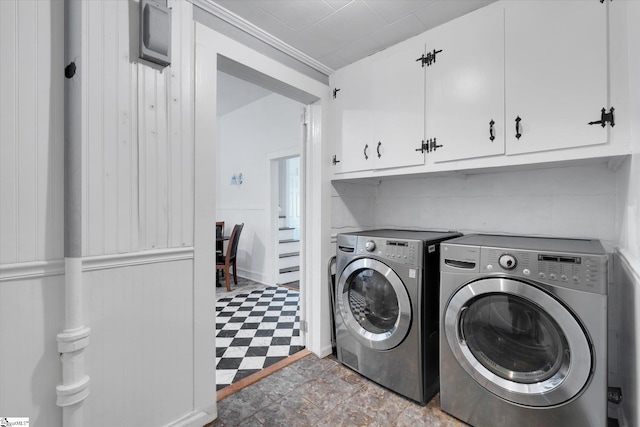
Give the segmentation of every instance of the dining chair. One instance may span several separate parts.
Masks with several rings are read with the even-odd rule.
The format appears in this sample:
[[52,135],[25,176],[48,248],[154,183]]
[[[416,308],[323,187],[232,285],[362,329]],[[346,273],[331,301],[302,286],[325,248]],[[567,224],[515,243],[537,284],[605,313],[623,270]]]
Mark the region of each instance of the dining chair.
[[242,229],[243,229],[244,223],[235,225],[232,231],[224,258],[217,257],[216,262],[216,275],[219,270],[223,270],[225,275],[227,292],[231,290],[230,281],[230,268],[233,267],[234,284],[237,284],[237,277],[236,256],[238,243]]
[[[224,232],[224,221],[216,221],[216,247],[215,245],[216,254],[215,259],[217,264],[219,260],[224,260],[224,238],[223,240]],[[220,271],[216,269],[216,286],[220,287],[219,278]]]
[[224,243],[222,239],[221,238],[223,237],[224,233],[224,221],[216,221],[216,258],[222,257],[224,256],[223,243]]

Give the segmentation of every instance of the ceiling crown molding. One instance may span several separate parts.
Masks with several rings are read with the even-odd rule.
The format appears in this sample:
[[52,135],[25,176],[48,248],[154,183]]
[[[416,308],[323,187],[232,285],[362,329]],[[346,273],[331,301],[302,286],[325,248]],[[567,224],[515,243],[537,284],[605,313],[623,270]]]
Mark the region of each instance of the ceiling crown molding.
[[324,75],[329,76],[333,74],[334,70],[277,38],[246,20],[216,3],[211,0],[188,0],[193,4],[235,27],[304,64]]

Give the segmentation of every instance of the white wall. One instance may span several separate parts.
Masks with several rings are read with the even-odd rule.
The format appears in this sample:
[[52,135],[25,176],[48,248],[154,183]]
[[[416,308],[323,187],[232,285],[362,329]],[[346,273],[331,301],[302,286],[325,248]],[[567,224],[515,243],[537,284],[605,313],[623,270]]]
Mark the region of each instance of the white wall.
[[63,210],[62,196],[63,176],[62,161],[63,157],[63,64],[63,4],[59,2],[35,1],[1,1],[0,6],[0,55],[3,65],[0,70],[0,201],[0,264],[9,264],[59,258],[63,256],[62,238]]
[[629,426],[640,425],[640,246],[640,44],[640,29],[637,24],[640,19],[640,3],[629,1],[627,19],[629,29],[628,36],[629,84],[632,145],[633,154],[620,171],[618,178],[618,198],[619,249],[617,258],[615,276],[620,289],[615,308],[620,326],[619,335],[614,337],[619,350],[619,384],[623,391],[623,404],[624,416]]
[[179,419],[193,410],[194,393],[193,380],[193,317],[193,260],[175,261],[92,271],[84,273],[86,292],[86,319],[92,330],[86,357],[87,371],[91,378],[91,393],[86,402],[84,425],[94,427],[113,427],[115,417],[119,426],[160,426]]
[[[302,144],[302,128],[300,117],[304,106],[300,103],[274,93],[218,118],[218,136],[216,168],[217,172],[216,199],[216,221],[225,221],[225,234],[230,234],[234,224],[245,223],[239,243],[237,264],[240,275],[262,282],[268,282],[268,263],[273,262],[268,256],[275,256],[270,249],[274,244],[268,240],[273,234],[270,228],[269,214],[271,206],[270,193],[270,154],[300,149]],[[242,172],[244,180],[241,185],[230,185],[232,175]]]
[[497,172],[439,177],[385,180],[375,185],[341,184],[335,183],[334,187],[341,199],[337,205],[343,213],[333,211],[333,230],[355,228],[395,228],[453,230],[469,233],[501,233],[583,238],[590,237],[601,239],[610,251],[617,240],[616,223],[616,172],[608,169],[605,163],[570,167]]
[[[63,281],[61,276],[43,276],[61,270],[61,263],[52,267],[47,261],[63,257],[63,171],[62,167],[63,151],[63,25],[63,2],[0,1],[0,55],[3,59],[0,73],[0,414],[30,417],[34,426],[54,426],[62,423],[62,414],[56,403],[55,387],[61,380],[61,366],[57,349],[56,335],[62,330],[64,318]],[[36,271],[40,272],[33,278],[23,273]]]
[[83,76],[83,162],[84,181],[83,192],[84,241],[83,252],[84,256],[132,252],[143,249],[155,249],[193,245],[193,209],[192,48],[193,38],[191,5],[171,0],[173,26],[172,37],[172,65],[164,70],[137,61],[137,2],[110,1],[84,2],[83,24],[86,35],[83,45],[86,70]]
[[49,277],[27,278],[20,280],[0,283],[0,413],[7,416],[29,417],[32,426],[58,426],[62,424],[62,412],[56,405],[56,396],[55,387],[62,381],[62,372],[57,345],[56,336],[64,327],[64,300],[63,296],[64,280],[62,276]]

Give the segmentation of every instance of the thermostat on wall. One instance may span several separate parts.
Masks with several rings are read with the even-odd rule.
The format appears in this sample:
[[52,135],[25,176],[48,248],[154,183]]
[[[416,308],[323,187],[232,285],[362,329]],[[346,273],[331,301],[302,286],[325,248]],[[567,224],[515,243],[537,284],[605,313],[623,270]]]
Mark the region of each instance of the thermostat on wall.
[[140,58],[152,62],[165,66],[170,65],[171,25],[171,9],[167,7],[167,0],[140,0]]

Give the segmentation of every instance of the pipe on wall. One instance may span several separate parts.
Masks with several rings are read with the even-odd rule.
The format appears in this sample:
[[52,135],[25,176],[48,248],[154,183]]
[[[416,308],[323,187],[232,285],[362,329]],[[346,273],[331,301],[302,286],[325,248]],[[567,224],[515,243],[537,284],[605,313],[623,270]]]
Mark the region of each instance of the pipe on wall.
[[62,369],[62,383],[56,387],[57,405],[63,408],[63,427],[80,427],[84,425],[83,404],[89,393],[89,377],[85,374],[84,352],[89,342],[90,328],[84,326],[82,284],[82,144],[81,129],[82,107],[81,77],[82,67],[81,59],[82,37],[82,0],[65,0],[64,9],[65,30],[64,35],[65,76],[64,95],[64,243],[65,269],[65,313],[64,330],[57,335],[58,349],[61,355]]

